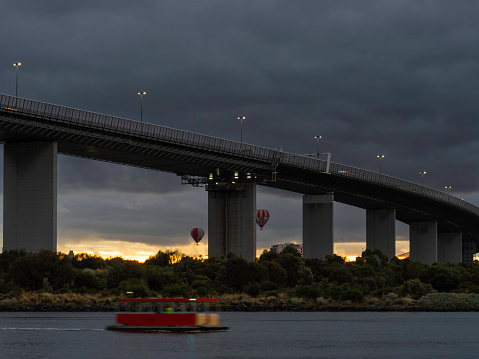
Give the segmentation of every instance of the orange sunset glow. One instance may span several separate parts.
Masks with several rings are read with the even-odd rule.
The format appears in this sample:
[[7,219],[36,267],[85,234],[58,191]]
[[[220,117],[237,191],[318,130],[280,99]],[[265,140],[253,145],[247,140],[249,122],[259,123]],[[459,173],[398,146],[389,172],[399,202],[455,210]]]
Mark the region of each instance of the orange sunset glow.
[[[175,246],[159,246],[136,242],[129,242],[105,240],[94,238],[80,240],[63,241],[57,246],[60,252],[67,253],[71,250],[75,253],[87,253],[91,255],[97,255],[103,258],[121,257],[125,259],[136,260],[142,263],[151,256],[153,256],[160,250],[164,251],[169,250],[177,250],[186,255],[194,257],[208,257],[208,248],[207,243],[200,242],[198,245],[194,242]],[[355,261],[365,248],[365,242],[342,242],[334,244],[334,253],[342,257],[346,257],[347,261]],[[396,241],[396,253],[399,255],[409,251],[409,241]],[[269,248],[259,248],[255,251],[258,258],[265,249],[269,250]]]

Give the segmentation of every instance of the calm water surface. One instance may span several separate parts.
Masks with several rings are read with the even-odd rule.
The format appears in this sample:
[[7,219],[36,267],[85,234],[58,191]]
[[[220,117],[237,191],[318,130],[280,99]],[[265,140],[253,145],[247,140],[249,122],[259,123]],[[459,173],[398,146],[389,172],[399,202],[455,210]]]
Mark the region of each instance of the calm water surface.
[[479,358],[479,313],[295,313],[222,313],[222,323],[231,327],[227,332],[201,333],[133,333],[106,331],[105,326],[114,323],[114,313],[0,313],[0,359],[41,358],[225,358]]

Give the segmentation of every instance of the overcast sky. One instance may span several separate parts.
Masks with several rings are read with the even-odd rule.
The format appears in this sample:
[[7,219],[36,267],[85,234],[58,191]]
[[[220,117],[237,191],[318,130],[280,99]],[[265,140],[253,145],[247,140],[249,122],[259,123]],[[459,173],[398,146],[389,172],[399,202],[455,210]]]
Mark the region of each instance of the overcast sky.
[[[15,94],[15,62],[20,62],[18,93],[23,97],[138,120],[140,115],[140,91],[148,92],[143,98],[143,121],[234,140],[241,138],[239,116],[243,116],[243,142],[298,153],[316,152],[315,135],[321,135],[320,151],[332,153],[332,161],[379,172],[378,155],[383,155],[382,172],[392,176],[421,183],[420,171],[426,171],[424,185],[440,190],[450,185],[452,194],[479,206],[478,134],[479,92],[479,3],[468,1],[379,0],[375,1],[251,1],[113,0],[107,1],[7,0],[2,2],[0,69],[0,93]],[[62,251],[87,251],[102,254],[115,252],[137,258],[155,253],[160,248],[177,248],[188,254],[207,254],[207,195],[204,189],[182,185],[175,175],[74,158],[59,156],[58,181],[58,248]],[[257,207],[271,210],[271,220],[257,234],[258,250],[286,242],[302,242],[301,195],[258,187]],[[344,242],[365,242],[365,212],[338,203],[335,214],[335,239],[338,254],[348,254]],[[192,227],[204,227],[205,239],[197,247],[188,235]],[[408,226],[397,223],[398,239],[407,240]],[[409,246],[405,242],[397,247],[398,254]]]

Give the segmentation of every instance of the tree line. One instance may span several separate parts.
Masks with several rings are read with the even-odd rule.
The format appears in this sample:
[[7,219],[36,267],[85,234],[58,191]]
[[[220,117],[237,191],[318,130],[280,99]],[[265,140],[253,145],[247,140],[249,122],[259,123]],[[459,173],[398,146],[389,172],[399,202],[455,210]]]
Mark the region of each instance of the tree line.
[[350,301],[360,303],[370,298],[379,298],[389,293],[395,293],[399,296],[417,299],[432,292],[461,293],[479,293],[479,262],[464,264],[435,264],[429,265],[407,260],[390,259],[378,250],[367,249],[352,263],[337,255],[327,256],[323,259],[305,259],[292,247],[287,247],[281,254],[265,250],[257,260],[250,262],[231,253],[227,257],[193,258],[176,251],[160,251],[143,263],[118,257],[107,259],[83,253],[77,254],[72,258],[65,254],[44,250],[37,253],[27,253],[23,251],[7,251],[0,254],[0,293],[3,298],[16,295],[23,291],[44,291],[54,293],[103,293],[121,295],[130,292],[139,297],[157,296],[170,297],[194,297],[217,296],[229,293],[245,293],[253,297],[272,296],[285,293],[292,297],[315,299],[320,297],[332,300]]

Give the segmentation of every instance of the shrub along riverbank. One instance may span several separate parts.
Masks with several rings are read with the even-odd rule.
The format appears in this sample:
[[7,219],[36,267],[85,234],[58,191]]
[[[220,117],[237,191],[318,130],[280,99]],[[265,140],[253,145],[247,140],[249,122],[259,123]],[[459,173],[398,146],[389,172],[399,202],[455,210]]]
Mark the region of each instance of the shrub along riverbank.
[[[214,311],[246,311],[250,312],[261,311],[479,311],[479,294],[453,293],[430,293],[417,300],[409,298],[400,298],[394,293],[390,293],[381,299],[373,298],[361,303],[355,303],[349,300],[345,301],[331,300],[320,297],[315,300],[295,297],[290,298],[283,293],[278,296],[260,297],[252,298],[246,295],[225,295],[219,296],[221,302],[209,308]],[[114,296],[109,296],[81,294],[56,294],[40,292],[24,292],[15,297],[0,300],[0,311],[9,312],[98,312],[119,311],[119,306],[115,302],[118,297]]]
[[159,252],[144,263],[116,258],[104,259],[86,254],[78,254],[71,258],[64,254],[44,251],[35,254],[13,251],[0,253],[0,311],[115,311],[115,300],[131,292],[137,297],[214,297],[222,300],[214,309],[219,310],[266,311],[338,311],[343,310],[370,311],[479,310],[479,263],[461,264],[434,264],[430,266],[416,262],[401,261],[396,258],[390,260],[379,251],[367,249],[355,262],[347,262],[339,256],[327,256],[324,260],[314,259],[303,259],[294,248],[290,247],[280,254],[265,251],[256,262],[248,262],[231,254],[226,258],[195,259],[175,251]]

